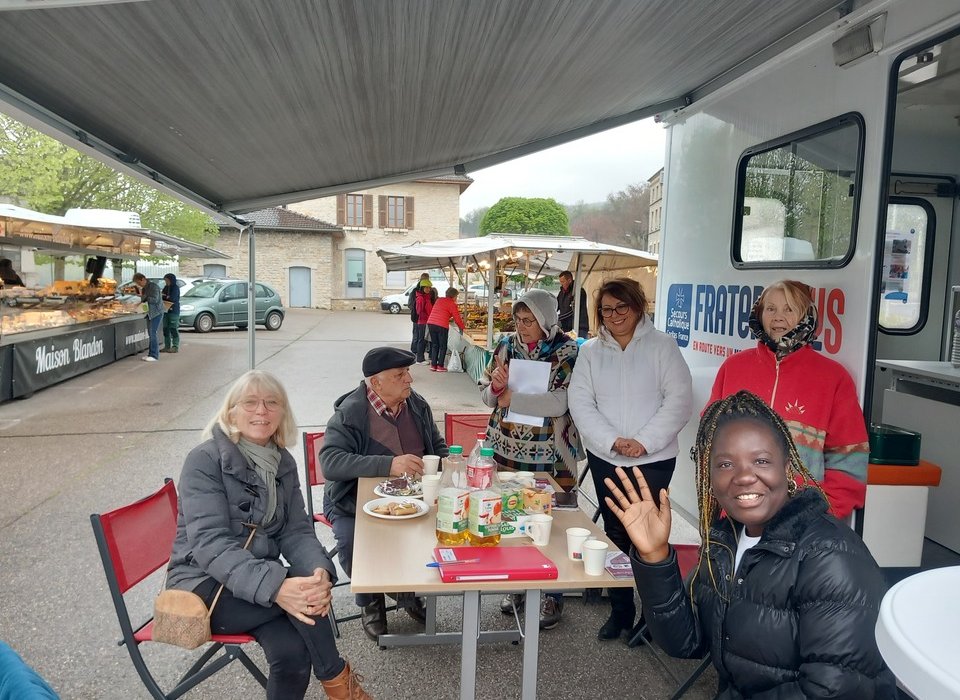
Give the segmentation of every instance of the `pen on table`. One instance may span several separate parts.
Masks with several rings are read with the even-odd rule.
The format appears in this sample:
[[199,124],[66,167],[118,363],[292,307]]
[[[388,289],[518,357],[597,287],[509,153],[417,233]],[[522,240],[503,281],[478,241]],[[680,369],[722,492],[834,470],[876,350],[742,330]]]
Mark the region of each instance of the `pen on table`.
[[481,560],[478,558],[472,558],[474,559],[469,559],[449,561],[439,562],[433,561],[426,564],[427,567],[438,568],[441,564],[446,565],[451,565],[472,563],[476,563]]

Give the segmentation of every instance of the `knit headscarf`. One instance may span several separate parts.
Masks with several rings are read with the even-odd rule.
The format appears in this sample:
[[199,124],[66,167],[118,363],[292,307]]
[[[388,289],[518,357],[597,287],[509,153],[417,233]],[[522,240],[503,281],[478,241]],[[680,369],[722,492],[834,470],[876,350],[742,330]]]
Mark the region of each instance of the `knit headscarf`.
[[770,337],[763,328],[761,319],[763,294],[761,295],[752,307],[749,319],[749,327],[755,336],[775,354],[777,360],[781,360],[788,355],[815,340],[818,319],[815,305],[811,305],[795,327],[786,333],[777,341]]

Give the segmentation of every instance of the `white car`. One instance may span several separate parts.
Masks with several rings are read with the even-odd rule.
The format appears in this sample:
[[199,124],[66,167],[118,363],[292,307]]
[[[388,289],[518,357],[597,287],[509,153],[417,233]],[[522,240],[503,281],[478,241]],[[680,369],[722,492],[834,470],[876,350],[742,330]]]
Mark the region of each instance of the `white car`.
[[[382,310],[396,315],[402,311],[409,311],[408,303],[410,294],[420,281],[418,280],[409,285],[404,292],[388,295],[381,298],[380,305]],[[441,280],[435,280],[431,279],[432,287],[437,290],[438,296],[442,296],[449,287],[448,282]]]
[[[467,287],[467,300],[487,301],[488,291],[487,285],[481,284],[472,284]],[[513,300],[518,298],[513,289],[508,288],[501,290],[501,295],[503,300]]]

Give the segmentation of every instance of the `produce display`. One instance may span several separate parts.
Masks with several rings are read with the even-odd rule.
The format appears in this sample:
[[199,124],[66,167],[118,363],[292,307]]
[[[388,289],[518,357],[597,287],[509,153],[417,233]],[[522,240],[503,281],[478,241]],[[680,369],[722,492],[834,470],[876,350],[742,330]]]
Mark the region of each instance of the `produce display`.
[[[463,310],[463,319],[467,330],[473,330],[486,332],[487,324],[487,307],[467,306]],[[515,330],[512,314],[508,311],[495,311],[493,320],[494,330],[504,332],[511,332]]]

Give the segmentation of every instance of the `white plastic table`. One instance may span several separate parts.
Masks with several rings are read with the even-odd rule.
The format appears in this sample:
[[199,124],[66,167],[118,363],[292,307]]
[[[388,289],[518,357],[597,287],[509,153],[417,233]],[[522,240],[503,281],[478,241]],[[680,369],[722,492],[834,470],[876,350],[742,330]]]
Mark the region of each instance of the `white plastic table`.
[[891,588],[883,599],[876,628],[877,643],[882,656],[901,684],[917,700],[941,700],[960,699],[960,601],[957,596],[960,589],[960,567],[946,567],[927,571],[904,579]]

